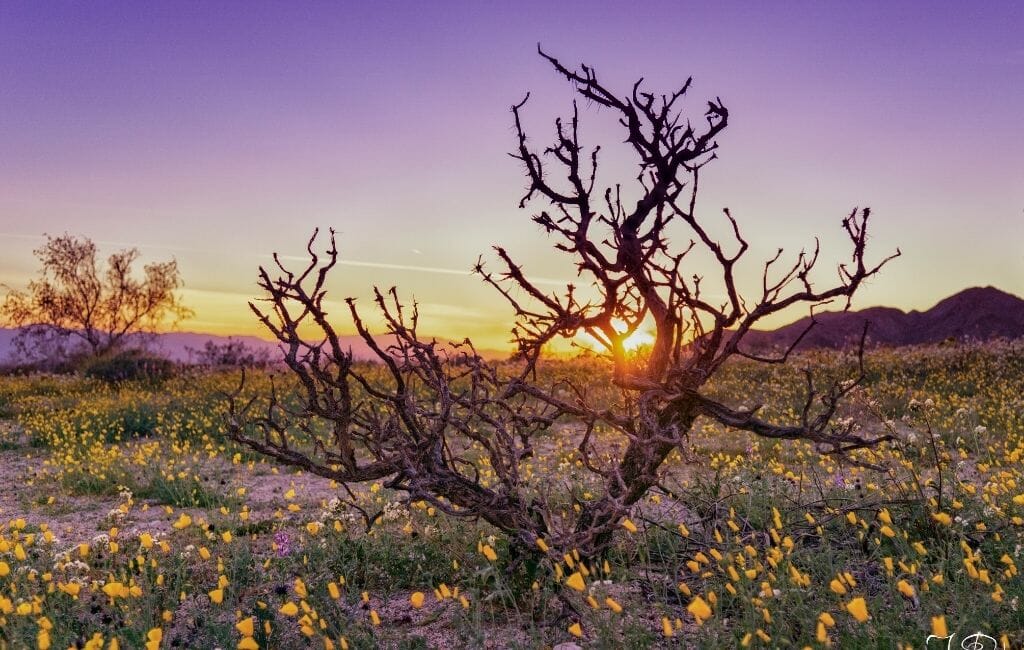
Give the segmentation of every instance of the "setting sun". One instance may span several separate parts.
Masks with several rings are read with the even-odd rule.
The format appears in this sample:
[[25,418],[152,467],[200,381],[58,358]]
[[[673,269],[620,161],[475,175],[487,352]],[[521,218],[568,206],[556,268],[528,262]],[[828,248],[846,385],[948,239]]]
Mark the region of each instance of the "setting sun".
[[632,351],[642,347],[651,345],[654,341],[654,337],[649,331],[639,330],[639,329],[623,340],[623,346],[627,351]]
[[[625,337],[622,342],[623,348],[627,351],[634,351],[644,346],[649,346],[653,344],[655,339],[653,331],[643,326],[648,323],[644,323],[633,332]],[[605,345],[597,337],[585,332],[581,332],[573,339],[576,344],[584,348],[605,351]],[[616,331],[622,334],[627,332],[628,328],[625,322],[619,319],[613,319],[612,324]]]

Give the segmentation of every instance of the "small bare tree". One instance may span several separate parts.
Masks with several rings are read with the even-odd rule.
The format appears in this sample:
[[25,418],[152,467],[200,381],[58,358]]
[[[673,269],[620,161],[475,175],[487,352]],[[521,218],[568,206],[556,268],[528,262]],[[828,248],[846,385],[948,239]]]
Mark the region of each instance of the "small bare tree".
[[66,234],[58,237],[48,236],[46,243],[33,252],[42,264],[40,277],[29,283],[27,292],[10,290],[0,308],[0,312],[10,323],[22,329],[22,343],[44,339],[78,339],[92,356],[100,356],[117,348],[131,336],[154,331],[157,326],[172,324],[190,315],[191,311],[183,306],[177,291],[183,284],[175,261],[146,264],[141,279],[136,278],[132,267],[140,255],[137,249],[125,249],[109,256],[105,271],[97,264],[97,246],[89,239]]
[[[679,111],[691,80],[669,95],[655,96],[637,82],[625,98],[610,92],[587,65],[574,71],[540,52],[585,100],[616,115],[639,165],[636,203],[627,205],[621,186],[596,189],[599,148],[585,150],[579,139],[577,114],[555,122],[555,143],[542,151],[532,150],[520,119],[526,100],[512,107],[518,146],[513,156],[523,164],[529,186],[520,207],[537,198],[547,205],[532,218],[555,239],[555,249],[573,258],[590,299],[571,285],[562,292],[547,292],[533,283],[503,247],[495,248],[504,270],[494,274],[478,262],[476,272],[505,297],[516,312],[515,338],[521,353],[517,365],[500,367],[482,360],[469,342],[447,346],[417,335],[417,307],[403,307],[394,290],[374,294],[392,344],[382,345],[369,331],[351,298],[346,302],[356,330],[386,370],[387,380],[381,383],[345,349],[325,310],[325,282],[338,257],[333,234],[325,254],[315,251],[315,232],[308,245],[309,264],[293,272],[277,261],[276,277],[261,267],[259,283],[271,308],[250,307],[285,348],[285,361],[301,384],[301,406],[288,408],[273,394],[267,411],[249,418],[254,402],[233,401],[230,430],[235,439],[280,461],[347,484],[378,479],[453,516],[483,518],[531,549],[542,536],[553,549],[600,553],[627,512],[657,482],[669,452],[682,445],[695,421],[702,417],[767,438],[810,441],[822,452],[842,456],[885,440],[889,436],[865,437],[848,427],[829,424],[841,399],[862,381],[862,375],[820,390],[808,374],[806,402],[799,422],[780,426],[757,417],[758,409],[736,409],[706,396],[700,389],[733,356],[783,364],[799,340],[778,357],[759,356],[741,347],[744,337],[761,319],[797,304],[815,306],[838,298],[846,301],[895,254],[872,266],[865,262],[869,210],[854,210],[841,222],[852,248],[850,262],[839,266],[837,285],[816,289],[811,276],[819,258],[817,245],[782,269],[782,250],[764,265],[760,293],[752,300],[741,299],[733,271],[749,247],[734,217],[725,209],[723,223],[734,242],[715,239],[695,211],[700,172],[717,150],[716,138],[728,125],[729,112],[719,99],[708,103],[701,127],[686,120]],[[547,505],[544,495],[525,481],[521,466],[534,452],[534,436],[565,415],[586,425],[577,445],[583,464],[604,487],[601,495],[566,512]],[[572,338],[583,331],[601,343],[620,400],[594,404],[584,386],[563,382],[543,384],[537,371],[541,347],[558,337]],[[718,303],[702,293],[700,278],[687,271],[688,255],[701,248],[719,268],[725,298]],[[624,441],[622,454],[611,463],[593,453],[594,431],[599,425]],[[627,353],[624,340],[645,323],[652,323],[655,337],[649,354],[639,362]],[[678,251],[669,245],[669,228],[689,230],[691,242]],[[300,445],[292,434],[301,429],[314,438],[312,444]],[[314,341],[298,334],[306,326],[321,333]]]

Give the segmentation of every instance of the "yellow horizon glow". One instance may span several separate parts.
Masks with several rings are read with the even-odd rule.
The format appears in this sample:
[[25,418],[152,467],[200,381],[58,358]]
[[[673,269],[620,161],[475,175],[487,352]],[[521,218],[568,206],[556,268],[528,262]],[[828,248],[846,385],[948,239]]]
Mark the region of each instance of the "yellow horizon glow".
[[[656,339],[649,327],[645,327],[646,323],[642,323],[635,331],[624,338],[622,344],[625,351],[633,352],[642,347],[652,345]],[[570,341],[565,342],[567,349],[574,341],[578,346],[594,350],[606,351],[603,343],[593,336],[586,332],[580,332]],[[617,332],[622,333],[626,332],[628,328],[625,322],[619,319],[612,319],[612,325]],[[554,349],[558,349],[563,346],[554,345]]]
[[648,345],[652,345],[654,342],[654,337],[650,332],[639,329],[624,339],[622,343],[625,350],[630,351],[634,351],[639,348]]
[[[250,336],[273,342],[273,337],[250,310],[248,304],[255,296],[229,291],[190,289],[186,287],[180,291],[185,302],[194,312],[193,316],[172,326],[168,324],[157,329],[160,333],[176,332],[191,332],[225,337],[238,336]],[[493,327],[470,338],[478,349],[512,352],[515,346],[511,338],[511,323],[494,322]],[[458,331],[459,319],[441,316],[434,318],[422,313],[433,327],[421,332],[422,336],[458,341],[464,339],[467,333]],[[551,342],[551,351],[556,354],[569,354],[581,347],[599,351],[604,347],[594,337],[582,332],[571,339],[559,339]],[[650,330],[642,326],[623,340],[623,348],[629,353],[654,343],[654,336]],[[330,310],[340,316],[335,324],[342,336],[357,336],[340,303]],[[374,323],[373,314],[367,313],[374,332],[382,330],[382,323]],[[627,328],[624,322],[615,319],[613,324],[619,332]],[[311,327],[306,334],[312,336],[316,334]]]

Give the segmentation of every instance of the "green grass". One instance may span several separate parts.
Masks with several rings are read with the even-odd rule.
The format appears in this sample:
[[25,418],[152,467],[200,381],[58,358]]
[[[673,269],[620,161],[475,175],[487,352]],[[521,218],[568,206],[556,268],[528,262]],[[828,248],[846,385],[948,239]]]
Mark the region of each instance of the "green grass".
[[150,474],[145,482],[137,486],[133,491],[136,498],[181,508],[201,508],[208,509],[239,505],[239,500],[228,495],[226,491],[199,480],[192,476],[172,479],[163,473],[155,472]]
[[[229,373],[173,378],[160,387],[130,384],[110,387],[78,379],[0,378],[0,390],[14,418],[46,453],[22,507],[32,510],[34,523],[18,530],[4,512],[0,557],[12,570],[0,579],[0,598],[40,604],[40,613],[7,615],[0,625],[0,646],[35,647],[41,615],[53,623],[52,648],[80,645],[94,633],[119,636],[122,647],[143,647],[150,627],[164,629],[163,647],[228,648],[237,645],[236,614],[256,617],[260,647],[323,647],[322,634],[346,638],[351,648],[420,648],[440,634],[448,645],[538,648],[572,640],[569,625],[581,623],[586,648],[697,647],[825,647],[816,640],[818,617],[827,612],[836,622],[827,632],[832,648],[922,647],[936,615],[958,633],[1008,634],[1013,648],[1024,644],[1020,613],[1024,582],[1003,559],[1024,570],[1024,507],[1012,499],[1024,491],[1024,347],[1001,344],[871,352],[866,388],[845,412],[876,432],[890,419],[903,440],[880,451],[892,469],[882,474],[821,461],[807,446],[760,440],[699,423],[689,440],[699,459],[692,466],[673,459],[662,492],[644,500],[630,515],[640,531],[619,534],[608,556],[592,559],[584,594],[557,585],[553,576],[576,569],[518,551],[482,521],[432,516],[388,489],[356,491],[359,501],[370,513],[394,503],[401,514],[366,531],[357,523],[308,502],[294,512],[277,499],[244,522],[237,514],[249,497],[238,496],[236,488],[276,479],[273,466],[224,439],[222,391],[238,380]],[[46,546],[36,521],[63,514],[45,495],[118,495],[126,485],[133,492],[136,510],[146,503],[167,547],[140,548],[131,511],[115,552],[94,541],[82,592],[77,600],[52,587],[75,577],[56,558],[79,539]],[[793,421],[802,402],[799,364],[811,364],[824,376],[839,376],[851,368],[849,356],[805,355],[791,367],[764,368],[732,363],[715,380],[712,392],[733,405],[766,402],[764,416]],[[549,432],[542,441],[556,452],[533,460],[537,478],[523,487],[558,511],[585,500],[594,488],[573,461],[572,446],[556,448],[557,433]],[[545,369],[586,381],[596,399],[614,399],[607,382],[584,363]],[[279,611],[284,602],[305,603],[317,616],[310,639],[301,632],[300,618]],[[113,580],[136,584],[141,594],[113,601],[90,586]],[[696,596],[713,601],[713,616],[698,627],[687,607]],[[442,583],[468,597],[468,610],[452,598],[436,605],[432,591]],[[859,623],[846,609],[853,598],[864,598],[871,620]],[[222,574],[227,581],[223,603],[214,607],[208,596]],[[429,605],[417,613],[407,603],[410,591],[425,591]],[[183,531],[169,527],[186,507],[195,521]],[[683,623],[670,640],[662,636],[662,618]],[[476,549],[484,538],[498,553],[490,563]],[[830,584],[847,573],[856,581],[837,594]],[[332,599],[325,585],[346,578],[338,600]],[[370,608],[381,610],[385,624],[376,628],[369,621]],[[899,593],[900,580],[913,587],[916,600]],[[616,615],[604,603],[609,596],[625,609]],[[24,561],[15,558],[15,542],[29,549]],[[323,521],[323,530],[309,532],[310,521]],[[304,597],[297,592],[296,577],[309,589]],[[344,532],[334,531],[334,518],[345,521]],[[957,518],[946,525],[935,513]]]

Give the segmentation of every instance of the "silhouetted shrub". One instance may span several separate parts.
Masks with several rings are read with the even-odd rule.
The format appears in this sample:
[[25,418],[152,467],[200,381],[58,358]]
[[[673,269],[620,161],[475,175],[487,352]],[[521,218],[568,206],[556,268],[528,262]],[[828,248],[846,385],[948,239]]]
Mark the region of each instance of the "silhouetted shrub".
[[194,359],[197,365],[213,367],[228,367],[261,368],[271,365],[271,355],[269,350],[253,346],[237,339],[229,338],[226,342],[222,343],[207,341],[202,349],[187,348],[189,353]]
[[131,349],[121,351],[95,358],[90,358],[83,361],[78,369],[84,376],[101,380],[110,383],[126,381],[160,381],[172,377],[175,370],[175,364],[171,361],[162,357],[156,356],[144,351]]

